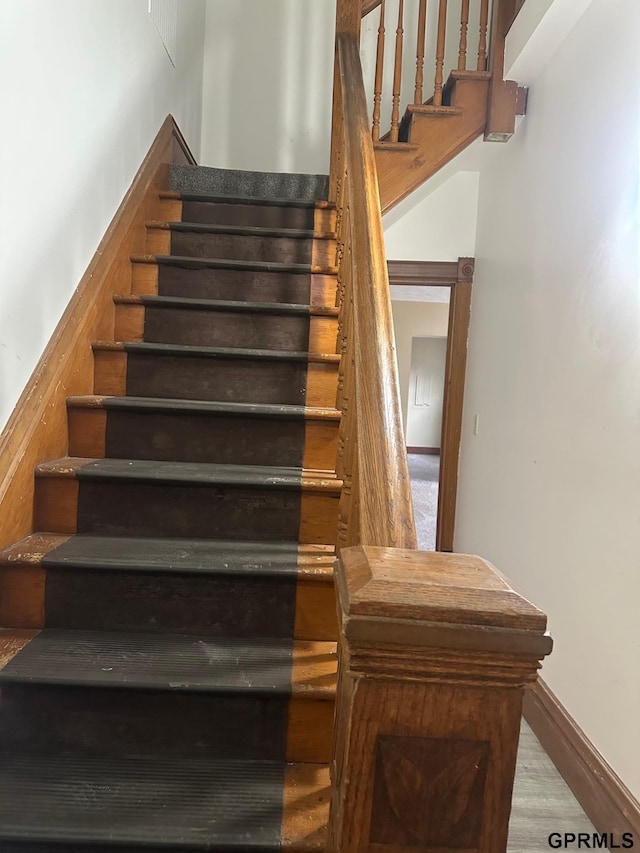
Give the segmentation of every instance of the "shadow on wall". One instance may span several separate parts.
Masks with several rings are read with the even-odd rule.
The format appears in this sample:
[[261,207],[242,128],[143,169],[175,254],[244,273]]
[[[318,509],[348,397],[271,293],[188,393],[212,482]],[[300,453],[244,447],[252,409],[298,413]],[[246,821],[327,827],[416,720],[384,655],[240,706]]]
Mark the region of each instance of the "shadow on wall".
[[218,0],[207,8],[203,118],[202,164],[224,168],[321,173],[328,172],[331,114],[335,1],[306,0]]

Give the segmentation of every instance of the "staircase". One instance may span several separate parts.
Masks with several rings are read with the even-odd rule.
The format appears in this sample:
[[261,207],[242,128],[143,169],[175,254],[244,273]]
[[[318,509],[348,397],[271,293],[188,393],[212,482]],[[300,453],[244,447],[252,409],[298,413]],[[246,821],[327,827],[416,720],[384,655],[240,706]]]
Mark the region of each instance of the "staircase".
[[490,72],[478,71],[453,71],[443,89],[443,105],[436,106],[430,101],[423,104],[409,104],[399,127],[399,140],[395,143],[384,140],[375,143],[376,161],[380,182],[381,206],[383,211],[387,211],[408,195],[463,150],[483,132],[487,119],[487,99],[491,77]]
[[101,853],[109,851],[315,851],[324,850],[335,683],[337,626],[332,577],[341,482],[334,475],[339,414],[335,407],[338,369],[334,210],[330,203],[296,199],[274,200],[164,191],[158,201],[158,218],[147,226],[147,254],[132,256],[131,285],[115,295],[114,340],[94,342],[94,395],[68,398],[69,456],[42,464],[36,469],[35,533],[0,553],[0,568],[14,627],[0,631],[0,849],[5,853]]
[[[371,133],[374,148],[382,214],[388,212],[483,133],[485,141],[508,141],[515,131],[516,116],[525,114],[527,90],[516,82],[503,80],[506,35],[524,1],[519,0],[464,0],[457,4],[439,0],[437,18],[429,18],[428,0],[418,0],[405,12],[404,0],[396,3],[397,19],[387,20],[384,0],[338,0],[338,32],[350,33],[360,40],[361,19],[379,8],[378,19]],[[403,81],[403,55],[415,38],[415,79]],[[333,150],[338,151],[341,119],[334,100]],[[385,91],[385,64],[391,52],[393,67],[391,91]],[[390,129],[381,136],[384,104],[390,107]],[[432,95],[424,100],[425,86],[430,86],[430,68],[435,70]],[[337,177],[334,173],[330,185],[338,197]],[[413,96],[402,116],[400,106],[408,101],[409,93]],[[445,68],[452,68],[447,78]],[[405,45],[405,32],[410,42]]]

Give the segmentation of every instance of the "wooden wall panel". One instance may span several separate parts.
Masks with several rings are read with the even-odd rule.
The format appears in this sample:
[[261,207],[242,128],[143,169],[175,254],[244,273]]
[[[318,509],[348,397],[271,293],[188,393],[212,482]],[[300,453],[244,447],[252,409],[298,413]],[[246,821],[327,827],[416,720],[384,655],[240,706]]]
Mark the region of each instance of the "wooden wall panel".
[[173,119],[168,116],[88,267],[0,437],[0,515],[3,521],[0,531],[0,548],[23,537],[33,530],[34,467],[43,460],[64,456],[67,452],[66,397],[72,394],[87,394],[93,391],[93,360],[91,356],[91,340],[109,339],[113,333],[114,310],[111,294],[128,290],[131,279],[130,253],[144,251],[145,236],[144,221],[155,218],[159,190],[166,188],[169,162],[195,162]]

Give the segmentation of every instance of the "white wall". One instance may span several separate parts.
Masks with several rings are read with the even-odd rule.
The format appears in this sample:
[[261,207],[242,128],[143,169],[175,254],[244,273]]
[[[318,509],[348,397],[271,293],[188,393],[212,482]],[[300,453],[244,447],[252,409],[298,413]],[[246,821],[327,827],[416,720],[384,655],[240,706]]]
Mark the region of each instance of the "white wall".
[[[481,173],[476,264],[461,462],[456,549],[482,554],[510,576],[533,601],[548,612],[556,646],[543,671],[543,677],[636,797],[640,797],[640,678],[638,664],[640,649],[640,306],[640,99],[638,94],[640,26],[640,4],[635,0],[593,0],[564,42],[530,83],[528,115],[509,145],[495,147]],[[474,414],[480,414],[479,436],[471,434]]]
[[429,181],[404,200],[383,218],[386,251],[388,259],[407,260],[451,261],[463,257],[474,256],[477,218],[478,188],[478,173],[473,171],[454,171],[458,167],[451,163],[445,179],[436,180],[435,184]]
[[448,321],[449,303],[438,303],[403,301],[392,301],[392,307],[398,366],[403,420],[406,435],[406,430],[411,364],[412,338],[420,336],[446,337],[448,330]]
[[148,0],[5,0],[0,5],[0,73],[4,130],[0,137],[0,429],[5,423],[107,227],[168,112],[173,113],[197,157],[200,144],[204,0],[179,0],[176,68],[171,63],[147,11]]
[[216,167],[280,172],[329,173],[329,163],[335,19],[335,0],[208,0],[206,16],[204,102],[202,138],[202,164]]

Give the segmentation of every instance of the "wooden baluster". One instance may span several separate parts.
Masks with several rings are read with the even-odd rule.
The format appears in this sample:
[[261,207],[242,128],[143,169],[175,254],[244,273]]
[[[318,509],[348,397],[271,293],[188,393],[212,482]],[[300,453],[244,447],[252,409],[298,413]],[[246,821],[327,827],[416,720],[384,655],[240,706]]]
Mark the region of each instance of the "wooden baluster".
[[384,53],[385,23],[385,0],[382,0],[380,8],[380,20],[378,32],[376,62],[374,92],[373,120],[372,133],[372,138],[375,143],[380,139],[380,119]]
[[403,20],[404,0],[399,0],[398,15],[398,24],[396,32],[395,55],[393,90],[393,97],[391,123],[390,142],[397,142],[399,134],[399,110],[401,83],[402,67],[403,37]]
[[477,66],[477,71],[485,71],[487,68],[487,40],[488,18],[489,0],[481,0],[480,17],[479,42]]
[[467,48],[467,43],[469,16],[469,0],[462,0],[461,9],[461,19],[458,64],[458,70],[462,71],[466,70]]
[[439,7],[436,55],[436,67],[433,104],[436,106],[442,106],[443,72],[445,50],[446,30],[447,0],[440,0]]
[[417,48],[416,53],[416,72],[414,98],[414,104],[422,104],[423,100],[424,59],[425,51],[426,25],[426,18],[427,0],[420,0],[418,19]]

